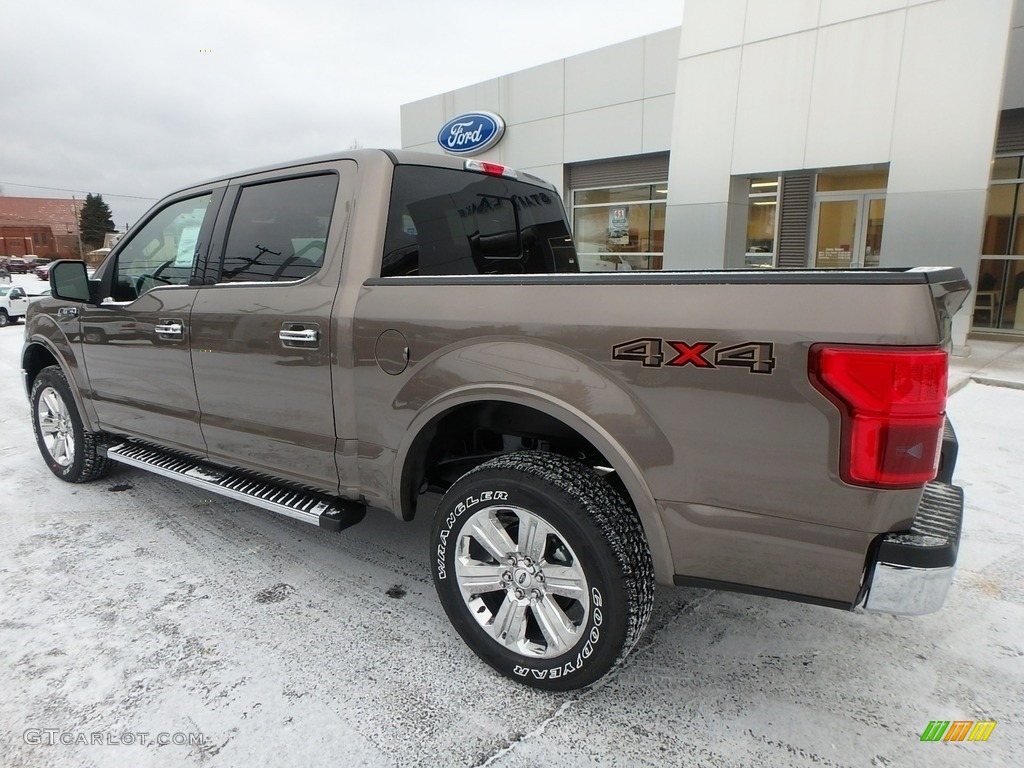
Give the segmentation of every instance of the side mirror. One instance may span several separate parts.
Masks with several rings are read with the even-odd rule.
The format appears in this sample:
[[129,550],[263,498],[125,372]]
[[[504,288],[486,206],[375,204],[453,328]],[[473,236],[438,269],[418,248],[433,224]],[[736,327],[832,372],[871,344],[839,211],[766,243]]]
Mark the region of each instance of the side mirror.
[[57,298],[73,301],[88,303],[92,301],[91,291],[86,266],[83,261],[73,260],[60,260],[52,263],[49,272],[49,279],[52,295]]

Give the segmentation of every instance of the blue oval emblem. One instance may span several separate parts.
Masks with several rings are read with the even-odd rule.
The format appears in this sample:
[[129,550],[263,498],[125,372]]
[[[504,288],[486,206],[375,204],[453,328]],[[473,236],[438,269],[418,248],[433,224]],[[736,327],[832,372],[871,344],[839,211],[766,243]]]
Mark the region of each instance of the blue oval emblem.
[[502,137],[505,129],[505,124],[502,118],[494,113],[481,111],[463,114],[451,120],[442,127],[437,136],[438,143],[446,152],[462,155],[469,155],[482,152],[498,143]]

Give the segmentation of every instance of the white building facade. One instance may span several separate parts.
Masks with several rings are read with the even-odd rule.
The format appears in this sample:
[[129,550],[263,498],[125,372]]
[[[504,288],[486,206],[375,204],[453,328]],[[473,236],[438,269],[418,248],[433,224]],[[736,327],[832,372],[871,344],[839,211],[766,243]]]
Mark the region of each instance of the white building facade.
[[968,332],[1020,337],[1024,324],[1024,0],[686,0],[681,3],[681,27],[567,58],[404,105],[401,111],[403,147],[441,153],[437,131],[458,114],[486,111],[499,115],[507,126],[500,142],[477,156],[538,175],[558,185],[571,216],[582,268],[598,270],[775,267],[859,268],[928,265],[960,265],[976,287],[967,307],[954,320],[954,343],[964,346]]

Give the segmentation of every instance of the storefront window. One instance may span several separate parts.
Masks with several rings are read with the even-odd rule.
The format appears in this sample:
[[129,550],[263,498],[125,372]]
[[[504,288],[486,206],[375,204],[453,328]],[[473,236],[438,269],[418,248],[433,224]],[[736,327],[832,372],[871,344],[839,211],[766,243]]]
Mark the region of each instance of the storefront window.
[[779,177],[754,177],[750,179],[745,266],[750,267],[771,267],[775,265],[776,238],[778,212]]
[[816,192],[842,192],[866,190],[884,190],[887,186],[888,171],[884,169],[855,170],[847,169],[832,169],[826,172],[818,173],[816,181]]
[[667,182],[648,185],[629,185],[573,191],[573,228],[581,271],[661,270],[663,261]]
[[992,181],[988,197],[973,319],[973,327],[977,330],[1003,330],[1024,331],[1024,168],[1024,156],[1013,155],[997,158],[993,162]]

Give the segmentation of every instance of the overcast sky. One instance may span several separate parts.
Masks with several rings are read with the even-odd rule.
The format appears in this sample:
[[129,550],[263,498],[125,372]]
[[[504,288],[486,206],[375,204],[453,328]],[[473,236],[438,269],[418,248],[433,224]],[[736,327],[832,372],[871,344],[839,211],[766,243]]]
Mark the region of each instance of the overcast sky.
[[400,147],[400,105],[559,58],[680,25],[684,0],[644,0],[632,3],[608,0],[508,0],[501,2],[387,0],[150,0],[131,2],[124,0],[5,0],[2,12],[3,40],[0,73],[0,189],[9,196],[66,197],[98,191],[111,206],[118,229],[135,221],[158,198],[180,186],[264,164],[345,149],[357,141],[363,146]]

